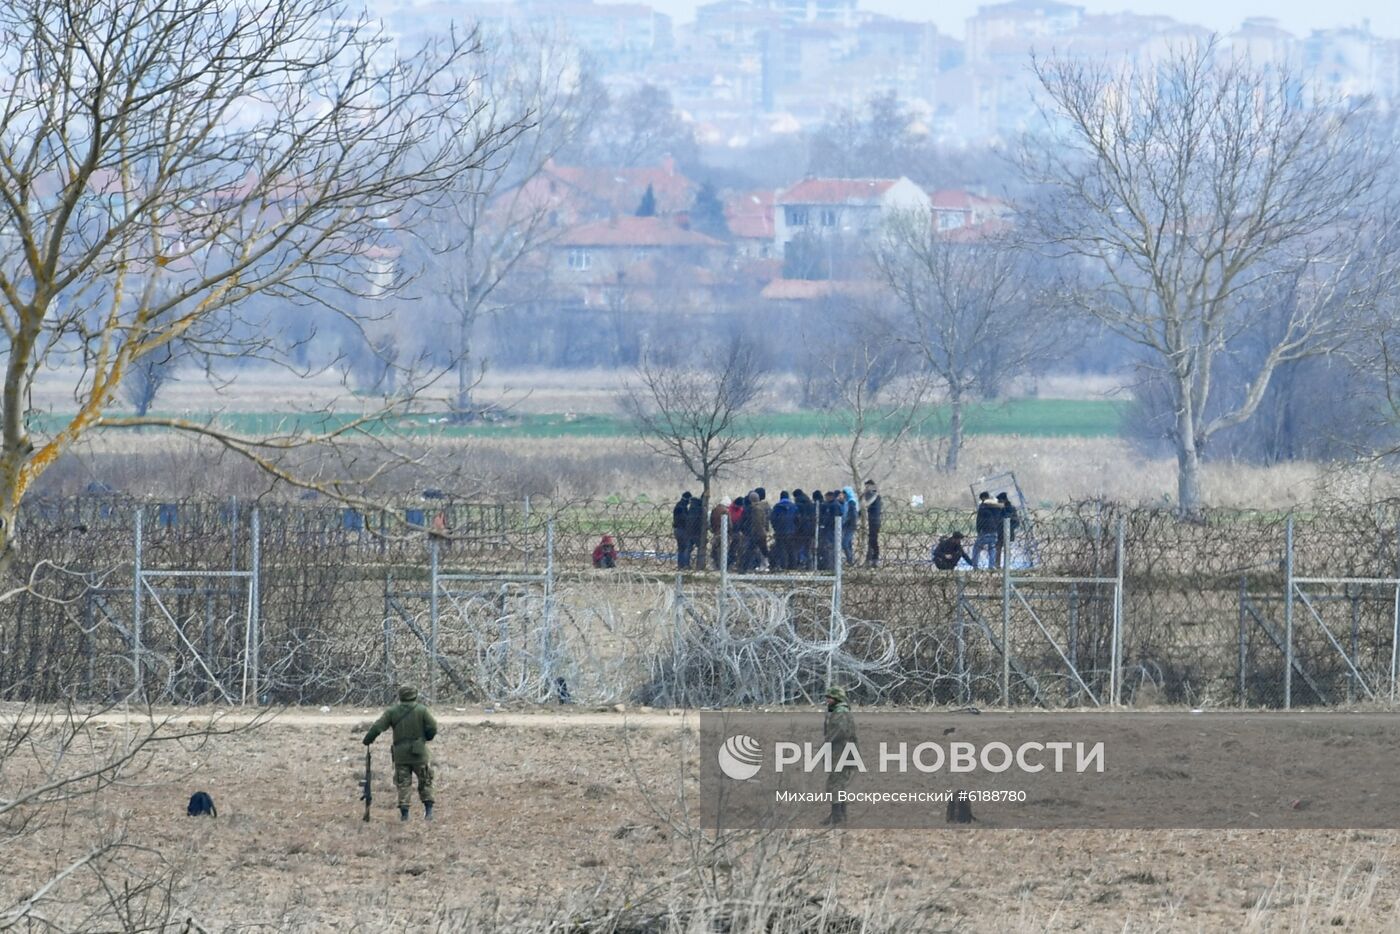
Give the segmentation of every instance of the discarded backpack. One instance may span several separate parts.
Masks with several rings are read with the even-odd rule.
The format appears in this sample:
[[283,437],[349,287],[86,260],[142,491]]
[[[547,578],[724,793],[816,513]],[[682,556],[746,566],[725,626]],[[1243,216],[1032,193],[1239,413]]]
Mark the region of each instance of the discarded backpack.
[[187,816],[206,816],[217,817],[217,810],[212,798],[207,792],[197,791],[191,796],[187,808]]

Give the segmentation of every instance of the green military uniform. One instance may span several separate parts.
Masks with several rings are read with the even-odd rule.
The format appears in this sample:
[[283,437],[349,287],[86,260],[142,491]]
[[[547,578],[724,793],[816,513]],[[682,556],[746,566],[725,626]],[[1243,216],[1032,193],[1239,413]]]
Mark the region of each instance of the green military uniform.
[[[846,789],[856,771],[855,765],[848,764],[839,770],[834,767],[840,762],[848,746],[855,746],[857,741],[855,722],[844,689],[832,686],[826,693],[828,708],[824,722],[824,742],[830,744],[832,770],[827,773],[826,791],[834,796],[838,792]],[[824,823],[831,825],[844,823],[846,819],[846,805],[833,800],[831,813]]]
[[433,740],[437,732],[436,720],[426,706],[418,702],[416,688],[405,686],[398,690],[399,703],[389,707],[371,727],[363,741],[367,747],[384,731],[391,730],[393,738],[392,755],[398,804],[402,819],[406,819],[411,796],[413,778],[417,776],[419,796],[424,805],[427,817],[431,819],[434,800],[433,777],[427,743]]

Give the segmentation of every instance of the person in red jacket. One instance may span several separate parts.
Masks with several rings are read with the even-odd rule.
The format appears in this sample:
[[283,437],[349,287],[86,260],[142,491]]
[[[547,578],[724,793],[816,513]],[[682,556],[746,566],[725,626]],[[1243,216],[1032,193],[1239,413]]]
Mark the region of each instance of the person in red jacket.
[[618,554],[614,540],[611,535],[604,535],[593,551],[592,560],[594,568],[615,568]]

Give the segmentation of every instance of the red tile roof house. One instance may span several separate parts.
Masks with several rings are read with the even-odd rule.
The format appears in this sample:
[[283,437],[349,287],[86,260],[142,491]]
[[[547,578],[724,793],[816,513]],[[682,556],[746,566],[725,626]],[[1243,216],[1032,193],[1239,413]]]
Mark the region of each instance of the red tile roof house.
[[930,202],[938,231],[950,231],[965,227],[977,227],[992,221],[1006,221],[1012,213],[1009,205],[997,199],[981,197],[959,189],[940,189],[930,192]]
[[582,225],[563,232],[551,245],[551,277],[562,291],[577,294],[586,306],[604,305],[617,289],[659,286],[651,272],[657,269],[673,269],[678,279],[712,282],[713,276],[706,271],[718,269],[724,262],[729,248],[721,241],[671,222],[668,218],[622,215],[607,220]]
[[771,190],[735,192],[724,201],[724,211],[727,225],[736,255],[746,259],[766,259],[774,256],[774,237],[775,231],[774,208],[775,192]]
[[808,178],[778,193],[775,200],[774,225],[774,245],[779,255],[783,255],[789,242],[801,234],[838,238],[853,237],[863,239],[874,233],[887,216],[896,211],[917,209],[932,210],[929,194],[906,177],[896,179]]
[[674,160],[666,156],[659,165],[633,168],[600,168],[565,166],[549,161],[541,172],[523,185],[521,196],[529,203],[549,207],[551,223],[567,226],[636,212],[649,185],[655,195],[657,215],[666,215],[686,210],[692,206],[699,186],[678,170]]

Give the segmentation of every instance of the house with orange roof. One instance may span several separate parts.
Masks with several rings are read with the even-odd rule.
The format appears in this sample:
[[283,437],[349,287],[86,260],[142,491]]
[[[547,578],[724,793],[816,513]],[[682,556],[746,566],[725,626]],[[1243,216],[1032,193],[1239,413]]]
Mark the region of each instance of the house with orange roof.
[[816,237],[832,242],[845,239],[865,240],[873,234],[891,213],[903,210],[931,210],[929,194],[906,177],[893,179],[807,178],[776,194],[774,216],[774,245],[779,255],[785,255],[788,244],[798,237]]
[[944,232],[965,228],[979,227],[993,221],[1006,221],[1012,213],[1010,205],[998,199],[983,197],[961,189],[937,189],[929,193],[933,219],[938,230]]
[[775,222],[774,217],[775,191],[766,189],[732,193],[724,202],[724,213],[735,254],[740,258],[754,260],[768,259],[774,255]]
[[568,227],[617,216],[634,214],[648,187],[654,192],[657,215],[669,215],[686,210],[693,204],[698,185],[679,170],[674,159],[666,157],[656,165],[626,168],[565,166],[551,161],[522,187],[519,196],[529,203],[548,207],[551,224]]
[[551,276],[561,292],[574,297],[587,307],[615,300],[618,293],[640,289],[653,290],[665,283],[668,275],[678,282],[684,279],[707,289],[715,284],[714,270],[722,266],[727,250],[726,244],[669,218],[623,215],[580,225],[564,231],[551,243]]

